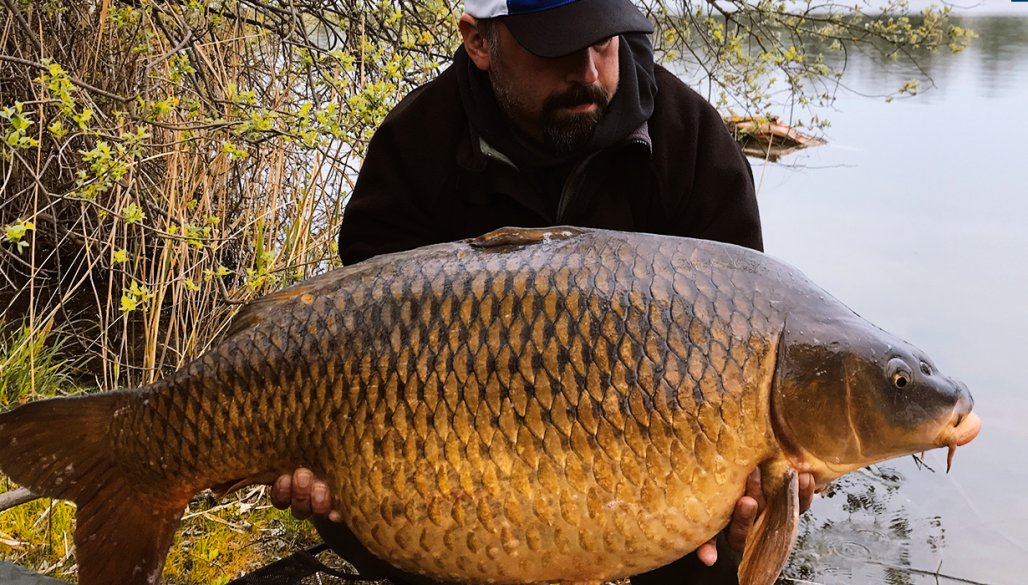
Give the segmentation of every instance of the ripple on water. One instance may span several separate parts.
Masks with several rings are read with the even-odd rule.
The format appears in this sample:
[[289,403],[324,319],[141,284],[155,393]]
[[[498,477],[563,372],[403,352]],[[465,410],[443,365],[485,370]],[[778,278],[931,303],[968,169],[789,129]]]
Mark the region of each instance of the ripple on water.
[[802,517],[796,548],[780,583],[813,582],[825,585],[852,585],[861,584],[916,585],[948,582],[944,577],[934,575],[943,559],[945,546],[945,535],[940,516],[916,516],[908,510],[908,501],[899,489],[904,480],[903,476],[889,467],[879,466],[845,476],[829,489],[824,502]]

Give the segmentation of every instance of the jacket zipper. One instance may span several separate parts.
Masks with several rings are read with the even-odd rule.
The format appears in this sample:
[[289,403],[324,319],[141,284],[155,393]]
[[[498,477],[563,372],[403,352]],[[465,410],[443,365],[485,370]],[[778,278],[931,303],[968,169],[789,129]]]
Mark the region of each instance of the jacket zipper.
[[571,200],[576,194],[584,176],[584,169],[599,152],[593,152],[572,169],[565,181],[558,204],[556,216],[556,223],[560,224],[564,223],[564,215]]

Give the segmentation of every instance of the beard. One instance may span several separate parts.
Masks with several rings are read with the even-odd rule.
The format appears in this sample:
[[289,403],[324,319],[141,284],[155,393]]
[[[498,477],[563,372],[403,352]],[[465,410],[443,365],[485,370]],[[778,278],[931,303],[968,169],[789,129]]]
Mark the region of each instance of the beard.
[[[586,145],[591,138],[603,115],[611,98],[605,89],[599,86],[585,86],[577,85],[562,93],[551,96],[545,100],[540,118],[545,145],[561,153],[568,153]],[[574,113],[562,112],[561,108],[568,108],[592,103],[597,106],[593,111]]]
[[[567,154],[585,146],[589,142],[611,99],[610,95],[602,86],[591,86],[576,85],[563,92],[549,96],[543,103],[538,119],[539,126],[535,132],[528,131],[529,136],[540,136],[543,146],[559,154]],[[513,84],[507,82],[501,71],[494,71],[491,76],[493,91],[501,108],[510,120],[523,125],[534,117],[531,110],[514,89]],[[594,104],[598,107],[592,111],[574,113],[561,110],[585,104]]]

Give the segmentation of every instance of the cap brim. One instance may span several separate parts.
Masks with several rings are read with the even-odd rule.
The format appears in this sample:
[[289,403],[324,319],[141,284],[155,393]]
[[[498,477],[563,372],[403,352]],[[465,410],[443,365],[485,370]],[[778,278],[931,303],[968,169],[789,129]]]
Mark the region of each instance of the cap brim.
[[649,21],[630,0],[577,0],[559,7],[539,12],[501,17],[503,22],[517,41],[530,52],[538,56],[550,58],[568,55],[612,36],[628,33],[653,33],[653,28]]

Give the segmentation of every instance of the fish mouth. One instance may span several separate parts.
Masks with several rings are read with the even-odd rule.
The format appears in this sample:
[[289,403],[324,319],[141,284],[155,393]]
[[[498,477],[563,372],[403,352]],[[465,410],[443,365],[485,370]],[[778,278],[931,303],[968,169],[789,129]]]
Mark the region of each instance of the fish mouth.
[[975,439],[981,428],[981,420],[974,412],[968,413],[955,413],[951,419],[951,424],[947,425],[939,434],[936,440],[936,445],[948,447],[947,464],[947,473],[950,469],[957,447],[965,445]]

